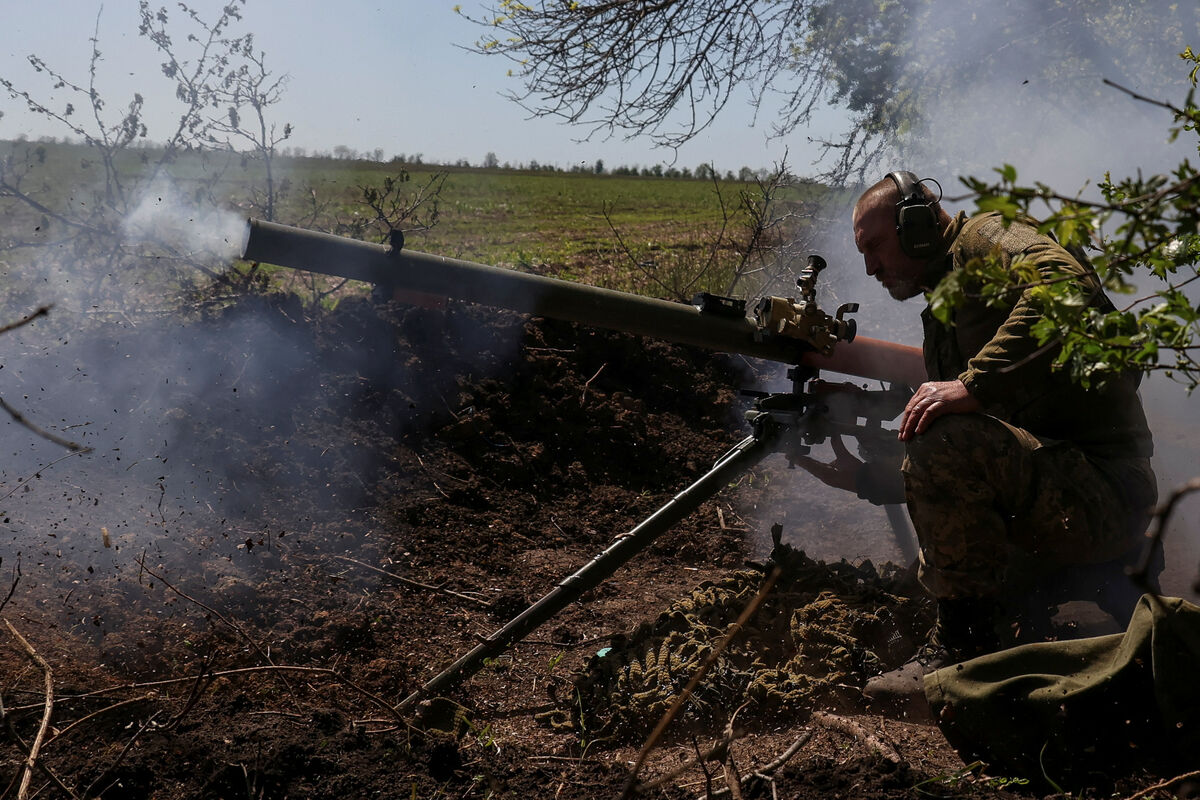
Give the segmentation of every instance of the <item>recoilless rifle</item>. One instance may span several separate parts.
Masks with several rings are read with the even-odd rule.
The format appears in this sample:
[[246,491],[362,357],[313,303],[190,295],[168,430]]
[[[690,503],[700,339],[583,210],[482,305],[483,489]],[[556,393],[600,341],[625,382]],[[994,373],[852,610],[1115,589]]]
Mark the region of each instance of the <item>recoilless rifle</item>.
[[[752,432],[718,460],[711,469],[520,614],[398,704],[401,712],[460,683],[602,581],[736,477],[773,452],[783,452],[790,462],[833,437],[854,436],[864,459],[895,458],[895,435],[881,426],[899,415],[911,394],[910,388],[926,380],[922,356],[918,348],[857,336],[855,320],[845,317],[859,306],[845,303],[831,316],[816,303],[816,280],[827,263],[813,254],[797,279],[800,298],[764,297],[748,317],[743,299],[697,294],[691,306],[403,249],[403,237],[394,233],[391,245],[378,245],[250,218],[241,251],[244,259],[372,283],[389,293],[396,291],[423,293],[789,364],[790,393],[752,393],[754,405],[745,415]],[[892,384],[881,389],[866,389],[853,383],[831,383],[818,378],[821,369]],[[901,509],[888,505],[888,515],[901,546],[913,553]]]

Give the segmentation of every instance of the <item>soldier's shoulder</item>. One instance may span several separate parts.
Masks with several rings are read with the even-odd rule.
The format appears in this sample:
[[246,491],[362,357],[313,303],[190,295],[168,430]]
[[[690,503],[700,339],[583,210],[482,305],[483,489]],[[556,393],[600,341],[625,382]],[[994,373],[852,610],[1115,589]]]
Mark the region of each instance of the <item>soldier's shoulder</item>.
[[986,212],[969,217],[962,227],[957,244],[967,250],[977,252],[987,252],[997,247],[1006,252],[1013,254],[1025,251],[1037,245],[1044,244],[1050,241],[1034,227],[1020,220],[1007,220],[998,212]]

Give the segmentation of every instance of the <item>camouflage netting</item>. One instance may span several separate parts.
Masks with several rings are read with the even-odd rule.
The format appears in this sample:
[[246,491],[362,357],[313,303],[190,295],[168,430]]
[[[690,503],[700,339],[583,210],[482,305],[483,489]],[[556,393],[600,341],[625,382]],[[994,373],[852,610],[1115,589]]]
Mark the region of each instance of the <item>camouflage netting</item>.
[[691,696],[681,717],[697,722],[723,723],[736,708],[749,701],[752,712],[804,716],[817,707],[845,707],[856,702],[866,678],[909,659],[932,625],[930,604],[904,596],[902,571],[890,564],[879,571],[868,561],[856,566],[844,561],[830,565],[807,558],[803,552],[777,543],[769,562],[699,586],[688,596],[674,601],[656,620],[644,624],[592,657],[563,702],[570,705],[543,716],[553,726],[573,729],[592,738],[644,736],[659,721],[750,602],[776,564],[783,572],[757,612],[720,656]]

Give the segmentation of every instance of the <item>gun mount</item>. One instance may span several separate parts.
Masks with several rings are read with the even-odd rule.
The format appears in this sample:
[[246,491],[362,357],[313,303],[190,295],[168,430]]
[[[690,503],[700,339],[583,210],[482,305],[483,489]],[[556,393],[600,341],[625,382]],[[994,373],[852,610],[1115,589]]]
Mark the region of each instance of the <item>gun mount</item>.
[[[857,310],[857,304],[843,304],[832,317],[816,303],[816,280],[826,262],[813,255],[797,280],[800,299],[769,297],[758,302],[753,319],[747,316],[743,300],[702,294],[686,305],[402,249],[402,237],[393,237],[394,246],[383,246],[253,219],[247,225],[242,258],[377,284],[382,287],[439,296],[790,364],[791,393],[749,393],[757,398],[747,417],[753,433],[735,446],[704,475],[574,573],[562,579],[554,589],[396,705],[397,711],[411,711],[418,702],[454,687],[602,581],[745,470],[773,452],[783,452],[790,462],[831,437],[845,435],[857,438],[861,455],[893,449],[894,439],[880,424],[899,415],[910,393],[906,387],[925,381],[924,364],[920,349],[856,336],[855,322],[844,316]],[[850,383],[832,384],[817,378],[819,369],[901,385],[892,389],[868,390]],[[903,548],[912,550],[898,508],[888,506],[888,517]]]

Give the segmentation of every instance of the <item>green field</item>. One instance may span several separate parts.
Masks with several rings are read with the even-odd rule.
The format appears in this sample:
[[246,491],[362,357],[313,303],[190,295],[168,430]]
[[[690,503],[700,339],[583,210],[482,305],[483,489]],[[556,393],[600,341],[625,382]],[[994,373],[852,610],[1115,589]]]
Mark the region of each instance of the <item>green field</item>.
[[[406,171],[410,195],[440,172],[445,174],[438,201],[438,218],[432,229],[407,234],[409,248],[615,288],[660,295],[702,267],[715,247],[719,266],[703,288],[721,290],[745,233],[745,221],[739,209],[742,193],[756,194],[755,183],[722,182],[719,189],[710,180],[429,167],[306,159],[287,162],[288,199],[276,220],[304,226],[312,193],[331,202],[328,213],[342,221],[362,211],[360,186],[377,185],[387,176]],[[779,194],[779,209],[812,199],[813,191],[808,187]],[[656,286],[649,273],[656,275],[664,286]]]
[[[279,222],[378,241],[387,225],[368,225],[373,213],[363,202],[363,187],[380,187],[388,177],[399,180],[396,200],[409,203],[420,192],[435,193],[417,214],[420,221],[433,224],[426,231],[411,220],[397,225],[408,230],[406,247],[651,295],[685,297],[695,290],[724,291],[749,244],[743,197],[760,202],[755,182],[720,181],[719,187],[709,180],[467,168],[311,158],[278,158],[272,170],[279,197],[273,218]],[[23,198],[0,197],[8,224],[5,241],[9,264],[46,256],[35,247],[10,245],[24,242],[20,230],[37,229],[42,242],[77,234],[70,224],[90,203],[114,206],[107,219],[119,217],[120,203],[112,200],[113,188],[102,180],[105,166],[95,150],[81,145],[7,143],[8,164],[24,170],[22,186],[28,197],[45,209],[62,210],[61,216],[43,213]],[[261,163],[228,154],[192,155],[175,160],[167,169],[179,195],[198,207],[208,204],[259,217],[266,175]],[[153,151],[125,150],[113,167],[128,205],[145,189],[146,175],[157,158]],[[768,213],[778,218],[816,199],[811,184],[777,191]],[[780,225],[769,231],[762,252],[796,234],[796,225]],[[104,254],[75,248],[77,257],[98,259]]]

